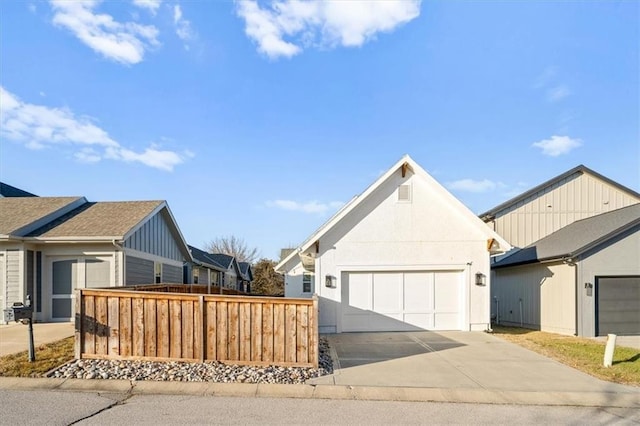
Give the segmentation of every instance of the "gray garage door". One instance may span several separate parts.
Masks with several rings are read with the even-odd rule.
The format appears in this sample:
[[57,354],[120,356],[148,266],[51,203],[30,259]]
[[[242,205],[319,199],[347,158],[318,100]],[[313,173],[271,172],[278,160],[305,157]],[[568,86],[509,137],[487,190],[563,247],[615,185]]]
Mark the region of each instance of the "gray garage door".
[[598,330],[597,335],[605,335],[610,333],[621,335],[640,335],[640,276],[627,276],[625,277],[596,277],[596,289],[597,297],[596,314]]

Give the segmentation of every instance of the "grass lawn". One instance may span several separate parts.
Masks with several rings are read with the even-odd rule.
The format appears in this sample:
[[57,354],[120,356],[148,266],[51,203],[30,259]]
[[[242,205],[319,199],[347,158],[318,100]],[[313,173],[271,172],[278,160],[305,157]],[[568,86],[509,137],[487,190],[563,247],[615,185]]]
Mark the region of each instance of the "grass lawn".
[[636,386],[640,386],[640,351],[636,349],[616,346],[612,367],[608,368],[603,367],[605,343],[590,339],[512,327],[493,326],[493,334],[508,341],[515,343],[567,365],[603,380]]
[[56,367],[61,365],[74,358],[74,337],[70,337],[51,343],[37,346],[35,352],[36,361],[33,363],[29,363],[27,351],[0,357],[0,376],[27,377],[41,377],[47,372]]

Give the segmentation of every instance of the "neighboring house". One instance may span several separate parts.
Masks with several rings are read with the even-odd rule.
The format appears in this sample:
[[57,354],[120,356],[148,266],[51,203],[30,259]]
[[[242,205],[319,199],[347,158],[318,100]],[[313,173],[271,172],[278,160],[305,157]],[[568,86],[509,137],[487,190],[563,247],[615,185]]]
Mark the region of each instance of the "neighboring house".
[[490,256],[502,253],[511,247],[408,156],[404,156],[360,195],[343,207],[296,250],[286,255],[276,267],[277,272],[285,274],[285,297],[311,297],[315,292],[319,297],[319,332],[418,330],[487,330],[490,326]]
[[640,194],[582,165],[580,165],[519,195],[480,215],[487,224],[514,247],[524,247],[576,221],[638,203],[640,202]]
[[193,260],[192,262],[187,262],[184,267],[185,272],[184,281],[185,284],[194,284],[219,286],[224,280],[224,274],[227,270],[226,266],[220,265],[217,261],[213,259],[211,253],[199,249],[193,246],[189,245],[189,249],[191,253]]
[[37,195],[28,192],[18,188],[12,186],[5,183],[0,182],[0,198],[7,197],[37,197]]
[[27,295],[31,296],[38,321],[68,321],[74,318],[74,290],[78,288],[118,286],[159,282],[182,283],[183,263],[192,258],[166,201],[89,202],[83,197],[21,197],[0,199],[0,309],[17,302],[24,302]]
[[640,203],[585,219],[576,221],[510,255],[493,265],[494,279],[492,291],[494,296],[494,310],[500,323],[529,327],[557,333],[590,337],[611,333],[623,335],[640,335]]
[[242,291],[249,293],[251,292],[251,283],[253,280],[253,274],[252,269],[250,263],[246,262],[238,262],[240,272],[241,280],[240,286]]
[[220,253],[210,253],[209,257],[224,268],[221,281],[223,287],[232,289],[242,291],[240,286],[241,276],[239,265],[234,256]]

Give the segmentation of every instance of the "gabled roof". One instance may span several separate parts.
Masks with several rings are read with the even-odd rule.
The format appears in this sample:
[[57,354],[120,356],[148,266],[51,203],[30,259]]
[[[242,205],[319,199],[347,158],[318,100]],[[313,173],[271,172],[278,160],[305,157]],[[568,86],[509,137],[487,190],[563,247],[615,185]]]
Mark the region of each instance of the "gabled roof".
[[[235,260],[233,256],[221,253],[209,253],[209,257],[224,268],[226,269],[224,270],[231,268]],[[237,269],[237,264],[236,267]]]
[[561,181],[575,174],[589,174],[599,179],[636,198],[640,201],[640,193],[639,193],[608,178],[583,165],[578,165],[578,166],[547,181],[517,196],[506,201],[486,212],[478,216],[484,220],[490,220],[499,212],[515,205],[533,195],[549,187],[551,187]]
[[246,280],[251,281],[253,280],[253,275],[251,266],[249,262],[238,262],[239,269],[241,274]]
[[640,225],[640,203],[574,222],[516,252],[506,257],[491,267],[498,268],[523,264],[572,258],[580,255],[619,235],[624,232]]
[[37,197],[37,195],[28,192],[2,182],[0,182],[0,197]]
[[347,215],[361,204],[379,187],[401,168],[403,176],[407,169],[427,180],[438,193],[453,206],[468,220],[473,223],[495,241],[496,252],[501,253],[512,248],[509,244],[495,232],[488,227],[461,202],[432,177],[408,155],[405,155],[398,161],[372,184],[362,193],[354,198],[344,206],[310,236],[298,249],[291,252],[276,265],[275,270],[278,271],[295,256],[306,251],[317,241],[342,220]]
[[0,198],[0,235],[18,237],[22,237],[51,221],[56,219],[71,211],[87,202],[84,197],[9,197],[5,198]]
[[214,269],[223,271],[229,268],[220,264],[212,257],[211,253],[204,251],[193,246],[189,245],[188,247],[191,252],[194,262]]

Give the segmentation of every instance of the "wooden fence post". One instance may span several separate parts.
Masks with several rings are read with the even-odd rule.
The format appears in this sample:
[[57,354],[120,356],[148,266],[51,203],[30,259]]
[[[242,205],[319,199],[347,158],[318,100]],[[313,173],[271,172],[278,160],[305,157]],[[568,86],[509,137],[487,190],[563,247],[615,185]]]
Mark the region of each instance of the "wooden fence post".
[[75,359],[81,359],[83,342],[82,343],[83,331],[84,313],[82,308],[83,304],[82,297],[82,289],[75,289],[76,296],[75,305],[75,332],[74,353]]
[[199,307],[200,325],[197,332],[199,333],[198,340],[199,338],[199,358],[201,363],[203,363],[205,359],[207,341],[206,336],[206,332],[207,322],[205,318],[205,306],[204,295],[200,295],[198,299],[199,301]]
[[309,333],[312,337],[309,343],[309,348],[310,352],[309,361],[313,364],[314,368],[318,368],[319,362],[319,341],[318,318],[318,297],[315,293],[312,298],[313,302],[311,312],[308,319],[309,323]]

